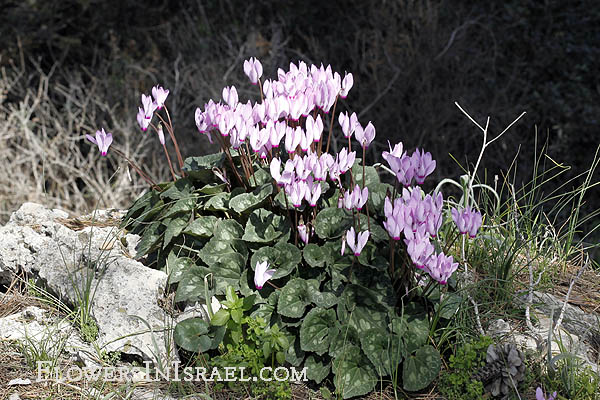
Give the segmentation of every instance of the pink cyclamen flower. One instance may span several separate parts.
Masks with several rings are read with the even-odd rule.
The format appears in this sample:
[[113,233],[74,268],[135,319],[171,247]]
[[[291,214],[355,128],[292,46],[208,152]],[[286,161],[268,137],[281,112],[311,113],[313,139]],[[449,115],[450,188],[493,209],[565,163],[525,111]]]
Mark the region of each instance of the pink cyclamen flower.
[[268,280],[272,278],[276,271],[275,269],[268,269],[269,265],[267,261],[263,261],[262,263],[258,262],[257,263],[255,268],[255,272],[254,281],[256,289],[260,290]]
[[145,131],[147,130],[151,120],[146,118],[144,110],[140,107],[137,109],[139,110],[136,118],[139,125],[142,130]]
[[322,192],[322,188],[320,183],[318,181],[312,182],[312,180],[305,191],[305,198],[308,202],[311,207],[316,207],[318,201],[320,197]]
[[341,84],[341,88],[340,97],[344,99],[347,97],[348,93],[352,87],[353,85],[353,76],[351,73],[347,73],[344,77]]
[[417,268],[422,269],[426,269],[428,258],[434,253],[434,248],[425,232],[418,231],[413,233],[409,230],[405,230],[405,235],[408,234],[408,236],[405,240],[407,247],[407,252]]
[[158,133],[159,140],[162,145],[165,145],[165,138],[163,130],[162,125],[159,125],[157,133]]
[[146,119],[151,119],[153,115],[154,112],[157,108],[158,107],[156,102],[153,102],[152,97],[144,94],[141,95],[141,100],[144,113]]
[[341,111],[338,117],[338,121],[343,133],[344,137],[346,138],[350,137],[352,133],[350,125],[350,118],[347,113],[341,113]]
[[237,90],[234,85],[230,87],[224,87],[222,93],[223,100],[232,108],[235,108],[238,102],[238,95]]
[[259,60],[253,57],[252,56],[249,60],[245,60],[243,66],[244,72],[248,77],[250,81],[253,85],[256,85],[261,77],[263,72],[263,67]]
[[432,278],[441,284],[445,285],[452,274],[456,271],[458,267],[458,263],[455,263],[452,256],[447,256],[442,253],[437,255],[433,255],[429,258],[426,266],[426,270]]
[[425,178],[433,172],[436,166],[436,161],[432,159],[430,152],[425,153],[423,149],[420,153],[418,148],[412,155],[413,166],[415,170],[415,177],[417,184],[422,185],[425,179]]
[[415,173],[415,169],[412,160],[412,158],[405,154],[401,158],[399,162],[400,167],[396,172],[396,178],[402,185],[406,187],[410,186]]
[[391,145],[388,140],[388,145],[390,149],[390,152],[384,151],[382,152],[382,156],[387,162],[390,167],[395,174],[401,169],[401,161],[403,154],[403,144],[400,142],[395,145],[393,149],[392,149]]
[[304,243],[308,245],[310,238],[314,232],[314,228],[310,229],[305,225],[301,222],[298,226],[298,232],[299,236]]
[[306,182],[300,180],[292,183],[286,186],[286,192],[290,198],[291,203],[292,202],[293,206],[297,208],[301,206],[302,201],[305,196],[305,192],[308,188]]
[[370,235],[369,230],[356,234],[352,226],[346,233],[346,241],[349,247],[353,252],[355,256],[359,256],[362,250],[366,244]]
[[536,390],[536,400],[555,400],[557,396],[557,392],[556,391],[551,394],[548,398],[546,398],[543,391],[541,387],[538,387]]
[[102,156],[106,156],[108,149],[111,144],[113,140],[111,132],[106,133],[103,127],[100,131],[96,131],[95,138],[88,134],[86,134],[86,138],[91,142],[97,145],[101,152]]
[[454,207],[451,211],[452,217],[461,235],[462,234],[467,234],[472,238],[476,237],[477,231],[481,227],[482,221],[482,216],[480,212],[472,210],[469,206],[467,208],[460,210],[460,211]]
[[361,145],[364,148],[368,147],[375,137],[376,132],[373,124],[370,121],[364,129],[359,123],[356,127],[354,133],[356,139]]
[[159,110],[163,107],[167,97],[169,93],[169,90],[165,90],[164,88],[157,85],[153,87],[152,91],[152,95],[154,98],[158,110]]

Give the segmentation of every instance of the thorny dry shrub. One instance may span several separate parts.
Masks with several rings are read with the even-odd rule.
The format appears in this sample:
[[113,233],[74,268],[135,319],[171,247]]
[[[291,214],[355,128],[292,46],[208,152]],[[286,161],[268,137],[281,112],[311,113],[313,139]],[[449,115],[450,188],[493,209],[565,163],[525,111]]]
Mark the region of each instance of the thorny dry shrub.
[[[490,150],[482,166],[490,179],[501,170],[506,170],[518,150],[519,176],[515,177],[516,184],[530,178],[537,125],[541,144],[548,138],[549,155],[580,172],[588,167],[598,141],[597,120],[600,110],[597,100],[598,84],[596,73],[600,56],[600,15],[589,0],[571,4],[517,0],[482,3],[458,0],[395,1],[367,0],[328,1],[307,0],[299,6],[293,2],[279,2],[275,8],[271,0],[205,2],[194,0],[171,2],[150,1],[147,5],[131,0],[122,0],[116,9],[101,2],[84,0],[14,2],[0,19],[0,32],[14,38],[23,36],[25,58],[44,53],[43,74],[55,68],[48,85],[49,95],[64,120],[65,96],[55,94],[53,80],[71,89],[73,79],[84,94],[90,91],[97,97],[89,102],[85,115],[100,103],[106,106],[83,131],[69,132],[74,142],[102,124],[115,134],[116,140],[149,146],[133,125],[139,95],[158,83],[171,91],[169,106],[184,156],[202,154],[215,150],[195,132],[193,110],[211,98],[218,98],[225,83],[237,86],[241,99],[257,96],[257,89],[248,83],[239,66],[249,56],[259,57],[268,77],[291,61],[331,64],[334,70],[353,72],[356,82],[351,99],[340,102],[338,109],[361,110],[360,120],[375,122],[379,142],[370,149],[378,154],[390,142],[402,141],[408,150],[425,146],[438,159],[437,178],[452,175],[457,168],[449,153],[464,165],[475,161],[481,139],[466,123],[454,105],[454,100],[473,112],[479,122],[492,115],[490,132],[496,132],[524,110],[527,116]],[[30,102],[37,97],[36,71],[29,69],[21,79],[22,88],[7,101],[17,108],[30,89]],[[7,40],[9,57],[0,60],[12,75],[6,59],[18,56],[17,40]],[[79,210],[82,200],[61,201],[71,210]],[[104,183],[116,167],[113,158],[105,171]],[[143,148],[149,154],[161,158],[160,147]],[[19,201],[8,199],[2,211],[18,207]],[[163,159],[149,165],[165,174]],[[598,208],[598,202],[588,205],[589,211]],[[129,195],[133,197],[140,187],[134,187]],[[53,197],[64,199],[66,195],[52,193]],[[139,159],[144,153],[128,153]],[[122,199],[113,206],[127,205]],[[138,18],[143,7],[146,18]],[[20,190],[30,190],[24,183]]]
[[[80,71],[45,73],[41,71],[30,71],[24,66],[13,65],[12,69],[2,68],[0,83],[0,160],[0,218],[5,221],[13,210],[26,201],[36,202],[82,214],[94,208],[97,202],[104,208],[126,208],[145,185],[135,173],[128,174],[127,165],[110,155],[106,162],[98,160],[98,152],[90,151],[90,146],[81,141],[86,133],[94,132],[99,121],[104,121],[116,134],[116,141],[121,148],[137,160],[149,160],[144,164],[150,167],[154,176],[165,176],[160,163],[153,161],[152,147],[148,145],[152,138],[122,133],[136,130],[133,121],[116,114],[113,106],[103,100],[106,89],[96,76]],[[56,74],[68,74],[59,79]],[[6,101],[8,97],[18,100]]]

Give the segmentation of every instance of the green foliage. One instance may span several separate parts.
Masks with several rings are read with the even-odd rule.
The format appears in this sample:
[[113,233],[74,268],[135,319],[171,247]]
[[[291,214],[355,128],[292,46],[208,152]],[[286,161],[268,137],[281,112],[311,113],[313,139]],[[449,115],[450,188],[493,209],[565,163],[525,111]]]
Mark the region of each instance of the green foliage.
[[464,345],[457,350],[455,355],[451,355],[449,359],[450,370],[446,371],[441,374],[438,386],[441,393],[450,399],[471,400],[478,400],[482,398],[484,394],[484,386],[482,382],[472,379],[472,375],[480,368],[484,366],[485,362],[487,349],[493,342],[490,337],[482,336],[476,341]]
[[[274,368],[285,363],[285,354],[289,345],[289,340],[285,332],[279,329],[278,325],[267,326],[266,322],[262,317],[255,318],[247,316],[242,316],[239,322],[239,331],[237,323],[233,320],[235,313],[231,313],[226,323],[228,336],[220,347],[221,354],[211,358],[209,362],[210,367],[222,368],[234,366],[247,368],[246,376],[259,376],[261,369],[267,366]],[[289,382],[275,381],[265,381],[259,380],[248,387],[253,396],[265,396],[265,398],[284,399],[291,399],[291,388]],[[229,300],[225,303],[234,304],[240,301],[244,303],[246,299],[232,297],[233,303]],[[225,317],[217,317],[218,311],[211,322],[222,323]],[[228,382],[233,390],[243,390],[232,382]],[[243,307],[236,307],[243,310]],[[241,332],[240,336],[237,332]]]
[[583,360],[568,351],[563,342],[562,337],[559,337],[557,343],[560,350],[560,354],[553,356],[548,353],[548,374],[543,378],[546,387],[550,387],[565,397],[573,399],[592,400],[596,400],[600,399],[600,393],[597,391],[600,384],[600,376],[588,366],[584,366]]
[[[175,302],[209,302],[212,295],[222,299],[223,307],[211,316],[210,324],[199,318],[189,319],[178,324],[174,333],[175,342],[185,350],[210,354],[210,363],[218,365],[246,365],[256,372],[261,365],[289,364],[308,368],[307,378],[319,383],[330,377],[340,397],[347,398],[369,393],[383,377],[401,377],[405,391],[418,391],[428,386],[440,371],[440,354],[427,344],[430,326],[428,313],[420,306],[405,307],[400,314],[396,306],[397,295],[389,274],[389,236],[381,226],[384,199],[392,187],[381,183],[376,168],[365,168],[365,183],[375,193],[371,201],[374,211],[369,221],[364,214],[356,228],[371,231],[371,239],[359,258],[340,255],[340,237],[355,223],[353,215],[344,209],[324,206],[337,204],[338,192],[324,187],[323,208],[315,213],[313,240],[308,245],[298,246],[297,232],[291,221],[285,198],[275,187],[268,173],[257,163],[253,165],[256,181],[251,176],[245,187],[225,185],[215,173],[212,166],[228,170],[226,176],[233,176],[230,162],[221,154],[187,159],[184,164],[187,176],[144,195],[133,204],[123,221],[122,227],[143,236],[137,248],[139,257],[146,256],[169,274],[170,289],[175,292]],[[256,292],[252,281],[256,265],[266,261],[276,272],[270,280],[280,291],[267,286]],[[307,220],[312,210],[291,208],[291,212]],[[362,180],[362,165],[354,164],[357,182]],[[242,171],[238,156],[233,154],[233,163]],[[426,302],[431,299],[414,297]]]

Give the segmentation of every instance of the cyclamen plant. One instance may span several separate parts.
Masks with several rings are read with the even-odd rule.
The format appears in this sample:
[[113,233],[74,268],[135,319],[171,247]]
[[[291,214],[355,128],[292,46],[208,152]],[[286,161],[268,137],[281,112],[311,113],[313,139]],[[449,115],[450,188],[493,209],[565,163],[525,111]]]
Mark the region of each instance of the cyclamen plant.
[[[437,165],[431,154],[419,148],[409,155],[401,142],[381,153],[387,165],[377,164],[378,168],[391,174],[391,184],[382,182],[377,168],[366,163],[366,151],[377,135],[374,123],[361,124],[356,113],[335,112],[339,99],[348,96],[354,84],[352,73],[341,75],[324,66],[291,63],[288,72],[278,68],[277,79],[262,79],[263,69],[258,59],[245,60],[243,68],[251,83],[259,87],[260,101],[241,102],[235,86],[224,87],[221,101],[210,100],[195,112],[195,121],[199,132],[220,146],[219,154],[182,159],[165,103],[170,91],[156,85],[150,95],[143,94],[136,119],[142,131],[154,130],[162,144],[174,182],[157,184],[135,164],[126,159],[154,188],[138,199],[126,215],[121,226],[141,235],[137,254],[167,271],[176,302],[207,300],[233,290],[256,300],[251,313],[279,326],[292,338],[285,360],[291,364],[309,366],[309,378],[319,383],[331,373],[344,398],[365,394],[384,376],[398,377],[398,367],[402,363],[402,384],[406,390],[422,390],[438,375],[441,359],[436,349],[428,344],[429,303],[441,301],[430,294],[447,284],[458,266],[451,255],[444,254],[442,229],[445,203],[441,192],[425,193],[421,187]],[[198,351],[214,351],[224,333],[198,322],[183,324],[175,341],[189,349],[197,345]],[[459,232],[475,237],[483,218],[471,208],[451,211]],[[113,136],[102,131],[89,138],[105,155]],[[170,136],[179,163],[177,172],[170,161],[162,126]],[[343,147],[334,153],[330,151],[334,131],[341,131]],[[205,286],[208,275],[216,282],[209,295]],[[410,312],[401,308],[413,300]],[[160,121],[156,126],[152,121],[155,115]],[[398,351],[390,355],[390,345]]]

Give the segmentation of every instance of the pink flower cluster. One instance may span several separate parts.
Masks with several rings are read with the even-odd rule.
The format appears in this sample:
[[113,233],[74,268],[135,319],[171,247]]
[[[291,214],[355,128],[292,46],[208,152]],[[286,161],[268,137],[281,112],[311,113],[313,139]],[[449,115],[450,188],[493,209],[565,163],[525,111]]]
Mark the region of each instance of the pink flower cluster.
[[346,190],[342,198],[341,196],[338,204],[338,208],[342,208],[342,206],[348,210],[357,209],[359,212],[366,203],[368,199],[368,193],[369,195],[368,187],[365,187],[361,190],[359,185],[357,184],[352,192]]
[[383,224],[390,235],[394,240],[400,240],[403,234],[409,256],[417,268],[425,270],[431,277],[444,285],[450,276],[457,269],[458,264],[453,262],[453,258],[446,256],[442,253],[434,255],[434,246],[430,243],[430,238],[435,238],[442,224],[443,195],[439,192],[437,196],[425,195],[419,187],[415,187],[410,191],[404,187],[402,196],[392,202],[387,196],[384,205],[384,212],[386,219]]
[[478,230],[481,226],[482,222],[482,216],[480,212],[472,210],[469,206],[459,211],[458,209],[454,208],[451,211],[452,217],[459,230],[460,234],[469,234],[470,238],[474,238],[476,235]]
[[[144,131],[146,131],[151,122],[152,117],[155,111],[162,109],[170,90],[166,90],[162,87],[155,85],[152,90],[152,96],[143,94],[141,96],[142,107],[138,107],[137,121],[140,127]],[[159,137],[161,144],[164,144],[164,134],[161,138],[160,134]]]
[[402,196],[392,202],[387,196],[384,205],[384,213],[387,219],[383,225],[394,240],[400,240],[400,234],[404,232],[405,238],[410,233],[422,231],[435,238],[442,224],[442,217],[443,197],[441,193],[436,196],[432,196],[428,194],[424,197],[421,188],[415,187],[411,191],[405,188],[403,190]]
[[422,185],[425,179],[435,170],[436,165],[436,161],[432,159],[432,155],[428,152],[426,153],[422,150],[416,149],[411,156],[404,152],[402,143],[397,143],[392,150],[390,144],[390,152],[386,151],[382,152],[382,156],[388,163],[390,167],[395,174],[399,182],[406,187],[410,186],[414,177],[417,184]]
[[[200,132],[208,135],[210,140],[210,132],[217,129],[223,137],[228,137],[233,148],[238,149],[247,139],[255,152],[259,153],[262,158],[266,158],[266,154],[274,148],[278,148],[283,139],[286,151],[292,155],[299,147],[304,152],[308,151],[311,144],[320,142],[323,130],[323,122],[320,115],[314,117],[310,114],[317,110],[328,113],[338,96],[344,97],[353,85],[352,74],[346,74],[343,79],[337,72],[332,72],[331,67],[317,67],[313,65],[309,68],[303,61],[297,65],[291,62],[289,72],[278,69],[278,80],[265,80],[262,86],[264,99],[261,103],[240,103],[236,87],[223,88],[223,102],[216,103],[211,100],[204,106],[204,110],[197,108],[195,115],[196,124]],[[252,58],[244,63],[244,69],[252,84],[256,84],[262,75],[262,67],[258,60]],[[289,121],[299,121],[302,117],[306,119],[304,126],[297,124],[290,126]]]

